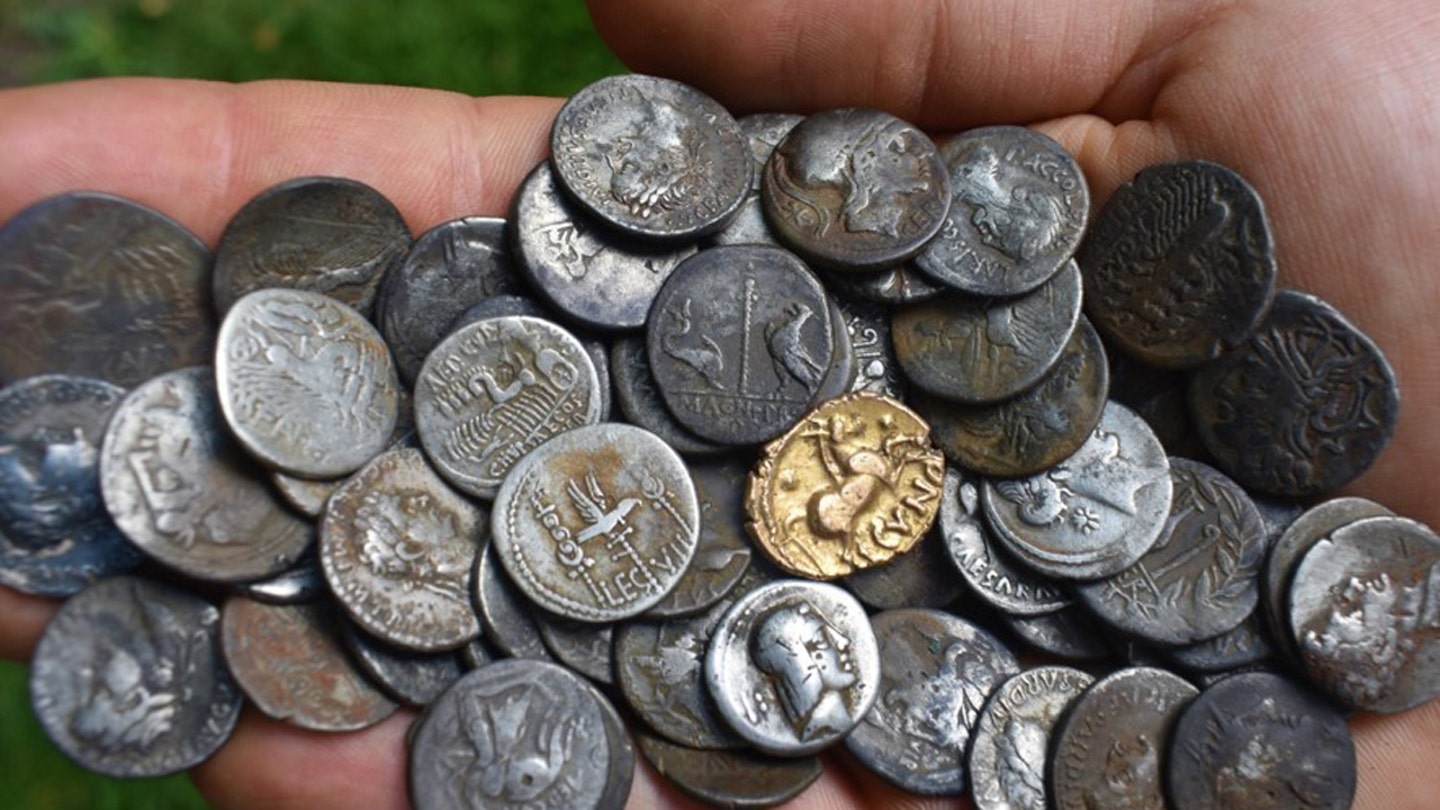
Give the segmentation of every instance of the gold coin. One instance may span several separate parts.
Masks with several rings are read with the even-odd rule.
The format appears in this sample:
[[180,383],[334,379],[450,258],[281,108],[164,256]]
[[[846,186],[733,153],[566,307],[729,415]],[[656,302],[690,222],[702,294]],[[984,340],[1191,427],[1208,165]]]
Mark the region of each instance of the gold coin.
[[817,407],[784,435],[770,443],[749,479],[747,493],[748,526],[758,545],[781,567],[793,574],[816,579],[831,579],[883,564],[912,547],[924,536],[936,518],[944,472],[942,454],[931,444],[929,427],[918,415],[893,399],[865,391],[834,398]]

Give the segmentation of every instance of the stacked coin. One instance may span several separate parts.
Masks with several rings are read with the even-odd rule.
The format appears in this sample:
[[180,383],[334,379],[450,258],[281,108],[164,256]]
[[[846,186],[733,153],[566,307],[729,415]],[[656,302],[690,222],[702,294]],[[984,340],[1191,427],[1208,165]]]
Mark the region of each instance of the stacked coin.
[[[428,707],[409,736],[409,788],[416,807],[622,807],[639,750],[681,792],[716,806],[769,807],[799,794],[821,773],[816,753],[842,743],[863,766],[907,792],[971,796],[978,808],[1269,806],[1283,785],[1312,807],[1348,807],[1356,764],[1341,710],[1404,711],[1440,692],[1439,539],[1427,528],[1358,498],[1302,504],[1362,474],[1392,434],[1399,395],[1380,350],[1322,300],[1276,287],[1270,235],[1258,194],[1230,170],[1202,161],[1147,168],[1092,218],[1085,176],[1057,143],[1021,127],[964,132],[939,148],[905,121],[864,108],[736,119],[692,87],[649,76],[619,76],[583,89],[558,112],[548,159],[520,185],[509,220],[467,217],[414,239],[380,192],[348,180],[306,177],[265,191],[236,214],[213,259],[176,223],[135,203],[84,193],[41,202],[0,230],[0,324],[36,337],[0,347],[0,494],[0,583],[39,594],[71,595],[35,652],[35,709],[62,751],[104,774],[151,775],[187,768],[223,744],[242,700],[299,727],[340,732],[380,721],[400,704]],[[94,309],[104,318],[39,319]],[[206,317],[212,288],[224,321]]]

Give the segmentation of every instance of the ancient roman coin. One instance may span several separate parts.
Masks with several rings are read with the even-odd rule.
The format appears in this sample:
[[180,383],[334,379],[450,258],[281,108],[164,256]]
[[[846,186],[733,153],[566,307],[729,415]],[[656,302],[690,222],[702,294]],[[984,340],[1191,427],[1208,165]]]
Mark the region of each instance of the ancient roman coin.
[[492,499],[503,478],[522,457],[549,438],[570,429],[597,422],[600,413],[599,381],[593,364],[575,337],[553,323],[528,316],[506,316],[477,321],[452,332],[429,356],[416,383],[415,406],[417,429],[425,452],[440,473],[455,487],[478,498]]
[[700,519],[698,544],[689,566],[671,591],[644,614],[646,618],[655,619],[699,614],[705,612],[734,589],[749,569],[752,556],[752,547],[745,530],[744,488],[748,470],[743,462],[734,459],[690,464],[689,471],[696,490]]
[[940,398],[966,403],[994,403],[1009,399],[1036,384],[1056,363],[1074,331],[1080,316],[1081,288],[1079,271],[1071,261],[1052,279],[1027,295],[1004,299],[947,296],[897,310],[892,320],[892,333],[897,358],[908,381]]
[[833,297],[828,302],[832,329],[833,349],[831,361],[815,392],[813,401],[817,404],[854,390],[854,385],[859,371],[855,351],[838,305]]
[[940,151],[950,176],[952,200],[941,230],[916,259],[917,268],[952,288],[983,296],[1014,296],[1036,288],[1060,269],[1081,243],[1090,209],[1088,185],[1076,160],[1052,139],[1036,131],[1016,126],[995,126],[969,130],[947,141]]
[[876,702],[880,681],[878,644],[862,606],[845,591],[831,584],[798,580],[780,580],[761,585],[738,598],[715,629],[705,659],[706,684],[722,716],[738,734],[760,750],[780,756],[797,756],[813,753],[840,740],[854,728]]
[[1162,758],[1169,745],[1175,721],[1199,692],[1194,686],[1167,671],[1146,667],[1119,670],[1095,683],[1075,701],[1054,732],[1049,765],[1053,807],[1057,810],[1091,810],[1095,808],[1126,808],[1130,810],[1167,810],[1163,788]]
[[915,546],[882,565],[854,572],[839,582],[864,604],[872,609],[887,610],[905,607],[940,608],[953,602],[961,595],[962,585],[949,558],[937,522]]
[[871,618],[872,627],[880,643],[881,676],[877,701],[844,743],[863,764],[903,790],[924,795],[962,795],[968,782],[964,756],[984,704],[996,687],[1021,671],[1014,654],[994,636],[963,619],[936,610],[902,609],[882,612]]
[[1208,462],[1211,456],[1200,441],[1191,416],[1188,401],[1188,373],[1180,371],[1158,369],[1123,353],[1113,351],[1106,354],[1110,364],[1110,398],[1131,409],[1148,423],[1169,454]]
[[1234,628],[1216,636],[1185,646],[1164,650],[1165,656],[1176,665],[1192,672],[1217,673],[1257,665],[1269,659],[1274,651],[1264,617],[1258,608]]
[[744,445],[769,441],[790,427],[810,407],[832,361],[834,345],[828,300],[819,281],[796,256],[778,248],[743,245],[711,248],[688,259],[677,268],[654,301],[647,330],[647,356],[658,387],[668,409],[682,425],[703,438],[723,444]]
[[710,442],[699,437],[677,422],[666,406],[651,372],[644,339],[636,336],[616,338],[612,345],[609,359],[613,374],[617,404],[625,420],[656,434],[679,453],[694,456],[711,456],[728,452],[732,449],[727,445]]
[[1276,295],[1269,314],[1248,341],[1192,374],[1189,393],[1191,408],[1203,443],[1215,456],[1216,466],[1249,489],[1272,495],[1307,496],[1334,490],[1364,473],[1390,440],[1398,417],[1399,396],[1393,371],[1376,345],[1326,302],[1300,291],[1284,290]]
[[561,616],[589,622],[614,621],[638,615],[659,602],[687,570],[698,540],[699,509],[693,484],[680,457],[652,433],[624,424],[603,424],[574,429],[547,442],[521,459],[501,485],[492,515],[493,545],[499,559],[521,592],[544,609]]
[[1074,585],[1074,592],[1100,619],[1136,638],[1165,647],[1192,644],[1231,630],[1253,612],[1258,600],[1258,579],[1266,552],[1264,528],[1257,510],[1241,487],[1208,465],[1178,457],[1168,459],[1173,493],[1168,520],[1151,548],[1131,566],[1113,577]]
[[355,666],[338,639],[337,616],[327,601],[293,605],[273,605],[233,596],[223,606],[221,625],[225,661],[246,695],[266,715],[306,729],[321,731],[352,731],[373,725],[393,713],[398,706],[369,682]]
[[433,470],[418,449],[398,449],[381,454],[350,478],[330,499],[320,528],[320,556],[327,583],[346,612],[366,631],[396,646],[427,652],[459,648],[480,634],[479,622],[471,603],[471,574],[485,542],[488,517],[484,509],[452,490]]
[[242,296],[259,289],[279,287],[311,291],[328,295],[368,316],[380,281],[388,267],[402,258],[411,245],[411,233],[394,205],[375,189],[353,180],[329,177],[305,177],[286,181],[261,192],[245,204],[229,221],[217,247],[215,256],[214,293],[216,307],[223,315]]
[[905,387],[899,364],[895,356],[888,311],[880,305],[838,297],[834,301],[840,310],[842,323],[850,338],[857,368],[856,378],[852,386],[853,390],[867,390],[902,400]]
[[1395,516],[1379,516],[1359,520],[1337,528],[1314,544],[1296,567],[1289,590],[1289,622],[1308,678],[1342,705],[1364,711],[1387,713],[1404,711],[1440,695],[1440,599],[1440,538],[1419,522]]
[[760,244],[779,245],[765,220],[761,195],[761,185],[766,163],[777,145],[794,126],[803,120],[803,116],[791,113],[770,112],[752,114],[739,118],[737,122],[749,145],[754,162],[751,186],[741,206],[734,217],[711,238],[715,244]]
[[1061,666],[1040,666],[1014,675],[996,688],[977,718],[966,760],[971,788],[970,794],[977,810],[1045,810],[1049,793],[1046,780],[1048,747],[1055,727],[1074,699],[1094,682],[1094,677],[1075,669]]
[[814,756],[778,759],[750,750],[700,750],[677,745],[638,728],[634,733],[641,752],[660,775],[682,793],[710,806],[742,810],[776,807],[798,796],[817,780],[823,770],[821,760]]
[[94,377],[128,387],[175,368],[208,362],[213,355],[215,329],[210,308],[211,255],[198,238],[169,217],[132,201],[97,192],[73,192],[42,200],[19,212],[0,229],[0,334],[25,338],[6,340],[0,350],[0,380],[13,381],[30,376],[57,373]]
[[944,470],[941,454],[930,444],[928,427],[916,414],[895,400],[866,392],[855,392],[826,402],[805,416],[794,428],[766,447],[762,459],[752,472],[747,492],[748,529],[759,547],[781,567],[795,575],[828,580],[882,564],[918,543],[935,520]]
[[522,183],[514,199],[512,239],[518,267],[533,289],[570,320],[605,331],[642,329],[652,301],[663,283],[678,264],[697,251],[693,244],[670,246],[617,236],[575,207],[557,186],[549,163],[539,164]]
[[917,303],[944,295],[949,289],[932,281],[906,263],[877,270],[860,273],[854,272],[832,272],[825,275],[826,285],[845,295],[862,301],[889,306],[900,306]]
[[151,557],[187,575],[204,580],[234,582],[261,579],[288,569],[311,546],[315,527],[288,511],[265,480],[265,474],[232,439],[221,415],[211,368],[190,368],[164,374],[134,389],[121,403],[107,427],[100,460],[102,494],[108,511],[128,538]]
[[982,491],[986,518],[997,537],[1022,562],[1050,576],[1067,579],[1096,579],[1116,574],[1133,564],[1150,548],[1166,525],[1173,495],[1167,456],[1147,425],[1129,410],[1112,402],[1106,405],[1098,426],[1078,451],[1049,470],[1021,479],[988,479]]
[[623,810],[629,799],[637,763],[636,753],[625,721],[609,698],[594,683],[582,682],[582,687],[589,691],[601,713],[604,724],[606,744],[610,753],[604,789],[596,810]]
[[631,74],[606,77],[574,93],[557,113],[551,134],[551,160],[558,182],[581,207],[614,227],[638,236],[666,239],[694,237],[717,230],[736,212],[750,187],[752,172],[749,146],[732,116],[716,101],[681,82],[650,76]]
[[31,594],[66,597],[102,577],[132,571],[144,558],[127,540],[104,508],[99,477],[99,450],[107,422],[125,394],[124,389],[97,379],[64,375],[30,377],[0,389],[0,584]]
[[46,627],[31,660],[30,691],[33,708],[42,728],[59,749],[83,767],[113,777],[152,777],[183,771],[209,758],[228,738],[241,710],[242,696],[221,655],[218,609],[199,598],[164,584],[123,576],[99,581],[65,602]]
[[474,601],[483,629],[483,634],[498,650],[511,657],[549,661],[553,661],[553,657],[543,643],[534,617],[535,613],[512,583],[500,563],[496,561],[493,545],[487,544],[479,556],[473,576]]
[[467,672],[459,652],[422,653],[396,647],[365,632],[352,622],[342,620],[337,622],[340,639],[358,667],[367,677],[393,699],[408,706],[419,707],[427,706]]
[[1105,629],[1083,606],[1072,604],[1052,612],[1031,616],[1002,614],[1001,621],[1015,636],[1034,649],[1061,659],[1073,661],[1097,661],[1111,655],[1113,651],[1107,643]]
[[595,624],[552,616],[536,611],[534,616],[541,639],[555,661],[599,684],[609,686],[615,684],[614,637],[615,624]]
[[782,242],[815,263],[835,269],[877,270],[897,265],[916,255],[941,228],[950,204],[951,183],[935,144],[917,128],[887,113],[872,109],[847,108],[817,112],[795,126],[775,149],[766,167],[762,185],[762,199],[767,220]]
[[274,604],[295,604],[314,601],[330,596],[329,587],[325,580],[318,555],[307,553],[291,567],[269,578],[236,584],[234,592],[249,598]]
[[1087,236],[1078,256],[1085,278],[1087,314],[1116,347],[1152,365],[1167,368],[1191,368],[1207,362],[1247,340],[1259,324],[1273,296],[1276,273],[1271,236],[1263,206],[1256,191],[1234,171],[1212,162],[1190,161],[1150,166],[1112,194]]
[[356,470],[387,446],[399,415],[400,385],[390,355],[379,333],[353,309],[319,293],[279,288],[259,290],[235,302],[221,325],[216,370],[220,400],[228,425],[245,448],[268,465],[305,478],[334,478]]
[[325,506],[329,499],[344,482],[346,478],[320,479],[307,479],[272,470],[269,477],[272,485],[289,506],[301,514],[313,518],[318,518],[323,514]]
[[1287,678],[1269,673],[1245,673],[1226,678],[1203,691],[1180,715],[1166,759],[1166,776],[1169,798],[1175,810],[1220,810],[1226,808],[1277,810],[1304,806],[1316,810],[1349,810],[1356,790],[1356,752],[1344,716],[1314,691]]

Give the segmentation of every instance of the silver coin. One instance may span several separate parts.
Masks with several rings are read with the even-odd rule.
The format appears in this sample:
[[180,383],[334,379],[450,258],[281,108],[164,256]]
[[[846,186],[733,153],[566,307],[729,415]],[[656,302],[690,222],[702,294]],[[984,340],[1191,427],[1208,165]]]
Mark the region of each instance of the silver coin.
[[1094,682],[1093,676],[1075,669],[1059,666],[1040,666],[1017,674],[999,685],[977,718],[966,760],[971,786],[970,795],[977,810],[1046,810],[1048,795],[1046,772],[1048,747],[1055,727],[1073,700]]
[[1083,606],[1073,604],[1052,612],[1033,616],[1025,616],[1004,614],[1000,618],[1006,628],[1027,645],[1041,652],[1061,659],[1080,662],[1097,661],[1111,655],[1113,651],[1107,642],[1104,628]]
[[878,645],[862,606],[838,586],[801,580],[780,580],[759,586],[737,599],[713,633],[705,661],[706,684],[721,715],[738,734],[760,750],[780,756],[797,756],[812,753],[840,740],[857,725],[874,704],[879,693],[880,671]]
[[905,262],[894,266],[862,273],[826,273],[825,278],[827,286],[845,295],[862,301],[889,306],[898,306],[917,303],[944,295],[949,292],[949,288],[932,281]]
[[673,744],[639,728],[635,733],[641,752],[659,774],[677,790],[705,805],[730,810],[756,810],[780,806],[797,797],[819,778],[823,770],[822,760],[815,756],[779,759],[751,750],[699,750]]
[[915,546],[882,565],[853,572],[838,581],[869,608],[880,610],[890,610],[904,607],[939,608],[954,602],[962,594],[962,584],[946,551],[944,539],[937,522]]
[[665,405],[650,368],[644,338],[637,335],[617,338],[611,346],[610,359],[619,411],[627,421],[656,434],[676,451],[688,456],[713,456],[732,451],[728,445],[710,442],[697,436],[676,421]]
[[206,580],[232,582],[260,579],[288,569],[312,545],[314,526],[291,513],[267,484],[264,473],[231,438],[222,418],[211,369],[191,368],[164,374],[136,388],[121,403],[107,428],[100,461],[102,492],[107,509],[126,536],[149,556],[189,576]]
[[761,184],[765,166],[777,145],[804,117],[795,113],[753,113],[736,120],[749,145],[754,162],[750,189],[735,216],[719,231],[712,236],[714,244],[765,244],[780,247],[765,219],[761,197]]
[[501,482],[520,459],[549,438],[570,429],[597,422],[600,410],[599,381],[594,365],[574,335],[551,323],[529,316],[506,316],[477,321],[452,332],[428,357],[416,384],[415,409],[417,429],[425,452],[440,473],[455,487],[478,498],[493,498]]
[[752,546],[745,530],[744,490],[748,469],[742,461],[731,460],[690,465],[690,474],[696,490],[700,514],[699,541],[690,565],[672,590],[645,614],[646,619],[668,618],[703,613],[733,590],[751,567]]
[[1262,611],[1258,608],[1234,628],[1221,634],[1187,646],[1164,650],[1163,654],[1176,665],[1188,671],[1208,674],[1225,672],[1258,665],[1269,660],[1275,651]]
[[547,442],[523,458],[501,484],[492,515],[493,543],[497,556],[519,589],[536,604],[557,615],[588,622],[615,621],[640,614],[660,601],[684,574],[698,543],[699,509],[693,484],[680,457],[653,434],[629,425],[603,424],[574,429]]
[[615,625],[587,623],[548,615],[537,611],[534,616],[541,639],[555,661],[599,684],[610,686],[615,683],[614,637]]
[[220,651],[219,610],[201,599],[168,586],[132,577],[114,577],[97,583],[65,602],[47,625],[31,660],[30,689],[33,708],[42,728],[61,751],[86,768],[112,777],[152,777],[183,771],[205,760],[226,741],[239,715],[243,696],[226,667]]
[[320,557],[327,582],[345,611],[366,631],[391,644],[424,652],[455,649],[476,638],[481,628],[470,598],[472,570],[485,543],[488,517],[484,509],[453,491],[432,469],[419,450],[402,448],[378,456],[348,480],[329,501],[320,529]]
[[344,483],[347,477],[319,480],[303,478],[272,470],[269,477],[272,485],[290,507],[307,517],[318,518],[323,514],[326,504],[335,491]]
[[275,604],[296,604],[315,601],[329,596],[330,592],[317,555],[308,553],[290,568],[270,578],[235,585],[235,593],[255,600]]
[[837,329],[841,323],[849,335],[855,356],[857,372],[852,390],[867,390],[897,399],[903,399],[904,383],[902,372],[895,356],[888,311],[877,304],[853,301],[844,297],[836,297],[834,301],[842,314]]
[[227,422],[246,449],[268,465],[302,477],[333,478],[354,471],[386,447],[398,417],[400,384],[382,336],[358,312],[322,294],[300,290],[266,289],[249,294],[233,304],[220,329],[216,369],[220,400]]
[[536,612],[515,587],[496,558],[493,544],[487,544],[479,556],[474,574],[474,601],[483,629],[483,636],[506,656],[547,661],[554,660],[541,638],[535,618]]
[[408,706],[419,707],[427,706],[464,675],[467,670],[458,652],[420,653],[396,647],[361,630],[353,622],[342,620],[337,623],[341,640],[361,671],[393,699]]

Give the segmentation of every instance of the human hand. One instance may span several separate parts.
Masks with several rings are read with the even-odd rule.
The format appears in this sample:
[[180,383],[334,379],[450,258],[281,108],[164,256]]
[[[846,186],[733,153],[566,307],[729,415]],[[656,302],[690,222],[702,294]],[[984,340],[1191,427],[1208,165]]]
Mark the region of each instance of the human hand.
[[[1275,236],[1281,284],[1310,290],[1328,299],[1376,340],[1396,368],[1405,399],[1395,440],[1376,466],[1350,490],[1438,527],[1440,508],[1427,490],[1440,440],[1440,364],[1430,353],[1440,342],[1440,285],[1427,267],[1440,244],[1437,136],[1440,132],[1440,10],[1417,0],[1325,5],[1295,2],[1128,2],[1017,4],[1000,0],[913,0],[904,4],[848,0],[691,0],[595,0],[591,7],[601,32],[633,68],[689,81],[740,112],[878,106],[938,133],[991,123],[1032,123],[1078,156],[1098,205],[1143,165],[1182,158],[1209,158],[1238,169],[1265,198]],[[555,100],[468,98],[428,91],[289,83],[233,87],[190,82],[115,80],[0,92],[0,222],[44,196],[78,188],[109,190],[168,212],[213,245],[229,216],[251,195],[276,182],[305,174],[347,175],[375,186],[396,203],[416,232],[461,214],[500,214],[524,171],[542,158]],[[403,715],[362,733],[333,736],[301,732],[250,713],[222,752],[195,773],[202,790],[219,808],[403,807]],[[1427,753],[1440,738],[1440,710],[1435,702],[1400,716],[1358,718],[1353,724],[1360,760],[1359,809],[1430,808],[1440,785]],[[941,808],[962,804],[903,796],[842,760],[794,805],[800,808]],[[0,654],[26,657],[53,604],[0,589]],[[630,808],[688,807],[642,767]]]

